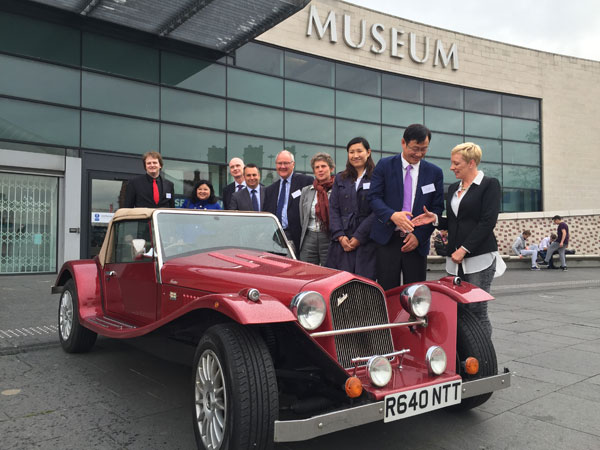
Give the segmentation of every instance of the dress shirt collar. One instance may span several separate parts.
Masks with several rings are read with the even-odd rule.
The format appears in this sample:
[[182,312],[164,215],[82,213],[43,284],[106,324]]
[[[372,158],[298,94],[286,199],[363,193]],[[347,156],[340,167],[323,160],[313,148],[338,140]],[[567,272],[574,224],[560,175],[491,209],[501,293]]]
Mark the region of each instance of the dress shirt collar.
[[419,162],[415,164],[411,164],[405,160],[401,153],[402,166],[404,173],[406,170],[408,165],[412,165],[413,169],[417,170],[415,171],[417,172],[413,171],[411,175],[418,172],[420,165],[420,160]]

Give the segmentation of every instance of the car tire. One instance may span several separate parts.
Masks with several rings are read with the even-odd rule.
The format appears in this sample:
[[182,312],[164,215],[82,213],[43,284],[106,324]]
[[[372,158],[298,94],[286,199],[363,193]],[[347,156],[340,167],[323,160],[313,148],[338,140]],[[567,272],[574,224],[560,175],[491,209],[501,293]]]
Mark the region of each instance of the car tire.
[[198,449],[243,450],[250,449],[259,450],[272,448],[274,435],[274,423],[278,416],[278,392],[274,366],[268,348],[258,333],[246,327],[233,323],[216,325],[208,329],[199,342],[194,358],[192,386],[193,390],[193,425]]
[[58,332],[61,345],[64,350],[69,353],[79,353],[89,351],[95,343],[97,337],[96,333],[82,326],[79,321],[79,308],[77,290],[74,281],[71,279],[65,283],[64,288],[59,300],[58,317]]
[[[490,376],[497,375],[497,362],[496,353],[490,336],[486,333],[476,317],[468,310],[460,305],[457,312],[457,372],[461,375],[464,382]],[[478,406],[484,403],[492,396],[492,392],[464,399],[456,408],[463,410],[468,410]],[[471,355],[479,360],[479,370],[477,374],[473,375],[466,374],[464,370],[464,360]]]

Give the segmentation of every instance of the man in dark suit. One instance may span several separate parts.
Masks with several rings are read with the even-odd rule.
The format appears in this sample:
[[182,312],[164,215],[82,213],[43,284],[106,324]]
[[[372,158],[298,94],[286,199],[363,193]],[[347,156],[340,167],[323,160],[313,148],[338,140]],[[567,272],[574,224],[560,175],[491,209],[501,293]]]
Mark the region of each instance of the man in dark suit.
[[233,194],[243,189],[246,185],[243,172],[244,167],[244,163],[242,159],[235,157],[230,160],[229,165],[229,169],[230,173],[234,180],[233,182],[229,184],[223,189],[222,194],[223,208],[227,210],[228,209],[235,209],[231,207],[231,199]]
[[295,251],[298,252],[300,243],[301,227],[299,207],[300,201],[301,189],[313,182],[313,177],[294,172],[295,163],[293,154],[286,150],[282,150],[276,157],[276,170],[281,179],[268,186],[265,190],[265,200],[263,210],[270,212],[276,215],[280,221],[288,239],[292,241],[295,247]]
[[244,176],[246,184],[246,188],[234,193],[231,198],[230,209],[244,211],[261,211],[264,204],[265,191],[264,187],[260,182],[260,170],[255,164],[250,163],[244,167]]
[[421,214],[424,206],[440,215],[443,210],[443,174],[440,168],[423,160],[431,139],[431,133],[424,125],[414,124],[406,128],[402,141],[402,153],[379,161],[373,173],[370,185],[369,201],[377,219],[371,230],[371,239],[378,243],[377,256],[377,281],[386,290],[405,284],[426,280],[427,258],[433,226],[422,226],[415,229],[411,223],[411,216]]
[[143,154],[143,161],[146,174],[137,177],[128,182],[126,191],[125,200],[123,207],[129,208],[140,207],[156,208],[161,207],[174,208],[174,187],[173,183],[165,179],[160,173],[163,166],[163,159],[159,152],[152,151]]

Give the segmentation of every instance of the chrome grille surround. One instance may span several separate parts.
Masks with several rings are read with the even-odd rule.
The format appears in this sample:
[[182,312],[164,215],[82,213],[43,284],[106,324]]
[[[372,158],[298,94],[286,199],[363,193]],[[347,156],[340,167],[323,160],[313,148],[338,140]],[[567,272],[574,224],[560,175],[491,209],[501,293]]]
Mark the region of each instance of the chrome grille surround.
[[[353,280],[335,289],[330,296],[330,306],[333,328],[335,330],[340,330],[388,323],[388,313],[383,292],[377,287],[357,280]],[[335,335],[334,339],[338,361],[343,368],[353,368],[352,359],[371,356],[388,354],[394,351],[390,329],[383,329],[351,334]]]

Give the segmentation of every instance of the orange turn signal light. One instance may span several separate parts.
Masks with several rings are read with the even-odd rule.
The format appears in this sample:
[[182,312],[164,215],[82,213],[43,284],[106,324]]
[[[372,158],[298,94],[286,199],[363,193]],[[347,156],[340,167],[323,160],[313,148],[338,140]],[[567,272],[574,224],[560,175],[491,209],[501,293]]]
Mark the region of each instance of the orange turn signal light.
[[355,398],[359,397],[362,393],[363,387],[362,389],[362,384],[358,377],[352,376],[347,379],[345,385],[345,389],[347,396],[351,398]]
[[465,369],[466,373],[470,375],[474,375],[478,373],[479,369],[479,363],[477,359],[473,357],[468,357],[465,362]]

